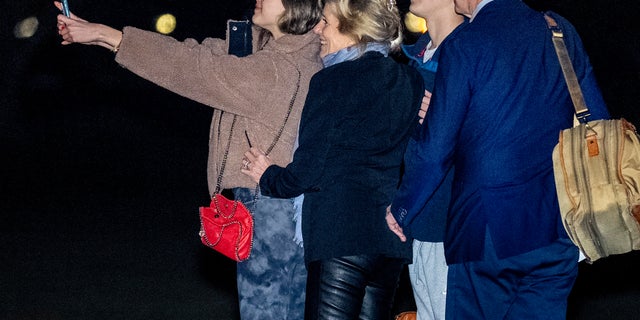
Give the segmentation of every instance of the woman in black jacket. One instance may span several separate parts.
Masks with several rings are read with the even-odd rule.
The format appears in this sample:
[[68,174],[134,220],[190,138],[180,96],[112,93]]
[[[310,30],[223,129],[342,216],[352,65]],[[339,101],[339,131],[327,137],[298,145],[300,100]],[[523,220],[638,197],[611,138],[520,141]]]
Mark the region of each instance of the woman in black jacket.
[[302,230],[308,275],[305,319],[388,319],[401,268],[411,259],[411,242],[402,242],[388,229],[384,218],[386,206],[392,198],[400,179],[400,169],[406,144],[417,123],[417,113],[424,93],[421,76],[412,68],[395,62],[387,53],[400,43],[400,17],[394,3],[387,0],[328,0],[325,5],[322,20],[314,30],[321,38],[321,54],[325,67],[312,78],[300,125],[299,144],[292,163],[285,168],[276,166],[257,148],[247,151],[243,172],[259,182],[262,195],[287,198],[305,194],[302,212]]

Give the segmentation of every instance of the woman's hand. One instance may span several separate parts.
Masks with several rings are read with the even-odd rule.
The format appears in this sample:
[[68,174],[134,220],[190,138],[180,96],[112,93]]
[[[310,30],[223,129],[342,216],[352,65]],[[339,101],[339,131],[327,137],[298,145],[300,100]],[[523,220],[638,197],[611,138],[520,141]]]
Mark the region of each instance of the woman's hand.
[[272,165],[270,158],[266,156],[264,152],[254,147],[245,152],[243,160],[243,166],[241,170],[242,173],[250,177],[254,182],[259,183],[261,177],[268,167]]
[[[57,24],[58,32],[63,39],[62,44],[66,45],[74,43],[78,43],[90,45],[98,45],[114,51],[118,46],[122,39],[122,32],[105,25],[92,23],[78,17],[72,13],[70,17],[60,14],[57,17]],[[62,5],[59,1],[54,1],[54,5],[60,10],[62,10]]]

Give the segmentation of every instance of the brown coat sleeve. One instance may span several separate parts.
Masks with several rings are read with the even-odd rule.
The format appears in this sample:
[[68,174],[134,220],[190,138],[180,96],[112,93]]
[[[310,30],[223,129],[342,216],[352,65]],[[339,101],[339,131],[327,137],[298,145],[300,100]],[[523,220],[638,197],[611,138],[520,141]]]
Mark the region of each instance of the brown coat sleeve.
[[272,88],[285,87],[293,87],[292,75],[295,71],[292,65],[290,70],[281,70],[283,65],[288,65],[283,56],[268,50],[262,50],[254,54],[241,58],[226,54],[225,40],[207,38],[201,44],[191,38],[181,42],[167,36],[126,26],[123,32],[123,39],[116,60],[119,64],[142,77],[180,95],[215,108],[249,118],[261,118],[267,110],[259,110],[258,106],[271,99],[269,95],[277,94]]

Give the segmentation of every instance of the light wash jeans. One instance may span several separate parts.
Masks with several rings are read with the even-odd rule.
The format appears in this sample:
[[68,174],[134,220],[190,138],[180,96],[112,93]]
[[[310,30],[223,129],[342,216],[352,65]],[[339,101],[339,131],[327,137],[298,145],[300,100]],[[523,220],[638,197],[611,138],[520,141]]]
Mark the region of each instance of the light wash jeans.
[[270,319],[299,320],[304,318],[305,290],[307,273],[304,262],[303,248],[297,245],[294,240],[295,228],[293,203],[293,199],[279,199],[258,195],[257,203],[254,203],[255,189],[237,188],[234,191],[235,198],[243,202],[252,213],[254,218],[254,230],[253,245],[250,258],[237,264],[237,284],[239,299],[241,320]]

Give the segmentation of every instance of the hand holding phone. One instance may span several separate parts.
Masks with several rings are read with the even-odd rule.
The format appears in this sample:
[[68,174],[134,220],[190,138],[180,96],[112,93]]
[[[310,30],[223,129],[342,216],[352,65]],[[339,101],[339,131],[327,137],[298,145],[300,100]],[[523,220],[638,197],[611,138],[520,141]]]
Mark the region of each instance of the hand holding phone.
[[70,12],[68,2],[68,0],[61,0],[62,2],[62,11],[65,16],[70,17]]

